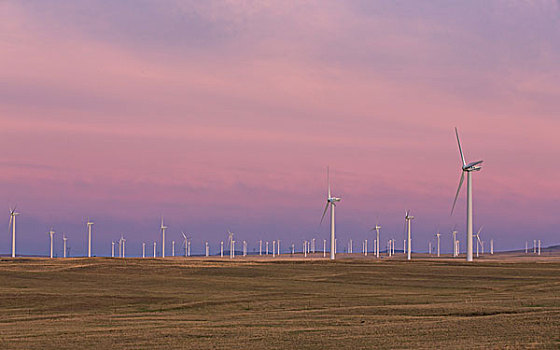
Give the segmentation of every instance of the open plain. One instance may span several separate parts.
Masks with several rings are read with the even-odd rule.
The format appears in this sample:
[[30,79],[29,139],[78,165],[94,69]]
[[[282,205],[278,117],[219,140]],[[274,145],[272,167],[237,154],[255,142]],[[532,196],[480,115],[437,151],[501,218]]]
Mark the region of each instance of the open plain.
[[552,256],[525,258],[498,254],[469,264],[461,260],[420,258],[409,262],[397,259],[350,258],[335,260],[284,258],[280,259],[236,258],[233,262],[226,258],[113,259],[109,258],[50,259],[34,258],[2,259],[0,267],[0,347],[9,349],[82,348],[110,349],[115,348],[144,349],[155,348],[228,349],[364,349],[368,348],[415,349],[547,349],[560,349],[560,258]]

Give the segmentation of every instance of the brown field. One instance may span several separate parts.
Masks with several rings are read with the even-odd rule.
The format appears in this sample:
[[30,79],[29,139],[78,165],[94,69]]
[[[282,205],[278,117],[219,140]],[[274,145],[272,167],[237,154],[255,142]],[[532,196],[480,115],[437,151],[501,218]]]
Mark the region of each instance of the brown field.
[[374,348],[403,349],[560,349],[560,257],[531,257],[498,254],[469,264],[451,259],[420,259],[410,262],[397,259],[341,259],[336,261],[289,259],[237,259],[233,262],[226,258],[114,259],[109,258],[53,259],[30,258],[4,259],[0,260],[0,347],[8,349],[83,348],[109,349],[116,348],[140,349],[169,348],[217,349],[364,349]]

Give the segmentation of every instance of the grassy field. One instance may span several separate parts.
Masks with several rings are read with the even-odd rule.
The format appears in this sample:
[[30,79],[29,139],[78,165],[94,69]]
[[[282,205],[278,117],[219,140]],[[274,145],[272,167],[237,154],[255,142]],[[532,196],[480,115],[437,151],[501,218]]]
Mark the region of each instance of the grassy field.
[[367,349],[371,348],[414,349],[532,349],[560,349],[560,259],[552,257],[524,259],[494,257],[471,264],[449,259],[423,259],[410,262],[394,259],[341,259],[336,261],[285,259],[202,259],[198,258],[142,259],[43,259],[35,258],[1,259],[0,266],[0,347],[10,349],[81,348],[109,349],[113,348],[272,349]]

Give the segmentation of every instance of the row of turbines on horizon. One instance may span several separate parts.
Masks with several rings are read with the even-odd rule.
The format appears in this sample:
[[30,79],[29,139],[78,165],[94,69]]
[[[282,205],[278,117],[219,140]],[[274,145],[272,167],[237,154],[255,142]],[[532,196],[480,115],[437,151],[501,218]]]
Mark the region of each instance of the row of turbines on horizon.
[[[452,216],[466,173],[467,177],[467,204],[466,227],[466,261],[473,262],[473,238],[476,237],[476,257],[480,255],[479,246],[484,255],[484,242],[480,238],[481,227],[477,233],[473,235],[472,173],[481,171],[482,160],[466,163],[459,138],[457,127],[455,130],[461,161],[461,177],[451,210]],[[329,169],[327,166],[327,200],[320,223],[321,225],[329,208],[330,210],[330,243],[328,251],[331,259],[335,259],[337,251],[336,247],[335,222],[335,209],[341,198],[331,195]],[[406,238],[403,242],[403,252],[410,261],[412,252],[411,222],[414,218],[407,209],[405,217]],[[15,208],[10,210],[10,220],[9,227],[12,231],[12,257],[16,257],[16,218],[19,214]],[[122,234],[118,241],[111,241],[111,257],[115,257],[115,248],[117,245],[119,257],[125,257],[125,246],[126,240]],[[376,257],[380,257],[380,227],[377,223],[372,230],[376,232],[376,237],[373,241],[373,252]],[[305,257],[309,254],[316,253],[315,239],[303,241],[302,253]],[[229,251],[230,258],[235,258],[235,243],[234,234],[228,230],[228,238],[226,242],[226,251]],[[88,219],[86,224],[88,233],[87,248],[87,257],[92,257],[92,227],[94,223]],[[162,218],[160,227],[162,238],[161,257],[166,257],[165,246],[165,236],[167,228]],[[191,239],[182,231],[184,252],[186,257],[191,256],[190,249]],[[458,231],[453,230],[453,257],[459,257],[459,241],[457,237]],[[389,256],[395,255],[395,239],[389,239],[385,251]],[[281,255],[280,240],[274,240],[272,244],[272,256]],[[50,240],[50,257],[54,258],[54,237],[55,231],[51,228],[49,232]],[[541,249],[541,240],[533,240],[533,253],[540,255]],[[63,256],[67,258],[69,251],[67,243],[68,238],[63,234]],[[210,256],[210,246],[208,242],[204,242],[204,256]],[[368,255],[368,241],[364,240],[362,244],[362,253]],[[437,240],[437,256],[440,257],[440,232],[436,234]],[[247,242],[242,240],[242,255],[247,256]],[[327,240],[323,240],[323,258],[327,253]],[[142,242],[142,257],[146,258],[146,242]],[[353,253],[353,242],[350,238],[347,253]],[[153,241],[153,257],[157,257],[157,243]],[[220,241],[220,256],[224,257],[224,242]],[[259,240],[259,255],[263,255],[263,241]],[[494,243],[493,238],[490,242],[490,254],[494,253]],[[269,242],[265,242],[265,255],[269,255]],[[175,256],[175,241],[172,241],[172,247],[171,256]],[[432,241],[429,241],[428,253],[432,255]],[[295,254],[295,245],[291,243],[291,255]],[[526,242],[524,253],[528,253],[528,242]]]
[[[281,240],[266,241],[258,240],[253,251],[256,255],[258,245],[258,255],[274,257],[287,254],[295,255],[301,253],[305,257],[322,252],[323,259],[327,257],[327,253],[331,254],[331,250],[327,248],[327,239],[323,240],[322,250],[317,247],[317,239],[313,238],[309,240],[303,240],[301,252],[293,242],[288,246],[288,250],[281,251]],[[360,254],[367,256],[371,253],[378,258],[384,255],[391,257],[400,251],[396,249],[396,240],[392,238],[387,240],[384,250],[380,249],[380,234],[381,226],[377,224],[369,231],[374,233],[375,237],[372,241],[362,240]],[[161,253],[157,249],[157,242],[153,240],[153,251],[148,253],[146,242],[142,242],[142,258],[151,257],[166,257],[165,240],[167,227],[162,219],[160,228],[161,232]],[[412,256],[411,221],[414,217],[407,211],[405,217],[406,239],[404,239],[401,252],[410,260]],[[219,256],[223,257],[227,255],[231,258],[235,258],[236,253],[234,233],[228,230],[227,242],[221,241],[219,245]],[[122,258],[126,257],[126,239],[122,236],[116,241],[111,241],[111,257],[117,257]],[[428,254],[441,257],[441,234],[439,230],[434,236],[435,242],[428,241]],[[460,257],[460,242],[457,236],[458,231],[454,229],[451,233],[452,237],[452,258]],[[92,258],[92,227],[95,223],[87,219],[87,256]],[[525,253],[529,254],[532,249],[533,254],[541,255],[541,240],[534,240],[531,248],[528,241],[525,242]],[[191,257],[191,237],[182,231],[183,240],[182,245],[185,257]],[[485,254],[484,243],[480,238],[481,228],[474,236],[476,240],[476,257]],[[55,231],[51,228],[48,234],[50,238],[49,246],[51,259],[55,257],[54,250],[54,239]],[[63,258],[70,257],[70,249],[67,236],[63,234]],[[12,229],[12,236],[15,237],[15,217],[20,214],[11,209],[10,229]],[[210,243],[206,240],[203,244],[204,256],[218,256],[217,252],[211,254]],[[249,256],[247,240],[242,240],[241,245],[241,256]],[[354,255],[354,240],[350,238],[345,253]],[[171,244],[171,256],[176,257],[175,240]],[[337,247],[338,239],[335,238],[333,253],[337,256],[338,251]],[[490,254],[494,254],[494,248],[493,239],[490,239]],[[12,245],[12,257],[15,257],[15,245]],[[369,242],[373,243],[371,248]]]

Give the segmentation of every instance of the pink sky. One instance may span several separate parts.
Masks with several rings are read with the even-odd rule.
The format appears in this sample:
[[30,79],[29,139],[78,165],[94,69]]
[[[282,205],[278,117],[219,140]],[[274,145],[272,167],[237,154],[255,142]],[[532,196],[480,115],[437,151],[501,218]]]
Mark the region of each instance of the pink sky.
[[[409,207],[417,218],[414,223],[414,249],[425,250],[438,225],[445,235],[455,223],[464,235],[464,191],[452,219],[448,215],[460,174],[459,157],[452,127],[459,127],[467,160],[485,160],[482,172],[474,175],[475,226],[484,225],[483,239],[494,238],[499,249],[521,248],[527,239],[540,238],[546,245],[559,243],[556,212],[559,207],[560,98],[560,4],[555,1],[489,1],[409,3],[359,1],[139,1],[132,4],[103,1],[66,2],[57,0],[41,2],[3,1],[0,5],[0,146],[4,150],[0,163],[0,200],[6,208],[16,203],[21,210],[18,249],[23,253],[46,253],[50,225],[69,236],[76,254],[83,253],[84,217],[95,218],[99,256],[110,254],[110,241],[125,233],[132,254],[137,254],[142,241],[159,240],[158,219],[162,213],[168,220],[171,238],[179,242],[180,230],[190,231],[197,245],[205,239],[215,242],[225,239],[228,227],[237,233],[239,240],[277,239],[300,246],[302,238],[327,238],[327,225],[317,226],[325,202],[325,167],[331,165],[334,193],[343,199],[337,210],[337,235],[341,241],[369,239],[367,231],[379,218],[385,240],[393,236],[402,245],[404,209]],[[9,234],[0,235],[0,254],[9,252]]]

